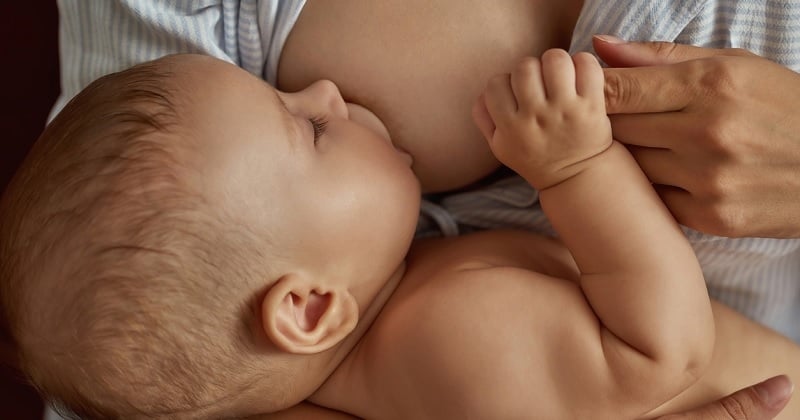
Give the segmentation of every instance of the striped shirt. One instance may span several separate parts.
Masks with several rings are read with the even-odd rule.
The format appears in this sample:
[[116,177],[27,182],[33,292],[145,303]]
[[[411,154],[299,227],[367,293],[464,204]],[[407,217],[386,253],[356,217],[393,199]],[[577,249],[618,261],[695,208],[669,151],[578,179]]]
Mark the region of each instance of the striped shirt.
[[[800,66],[800,2],[793,0],[725,0],[715,1],[693,0],[661,1],[639,0],[586,0],[573,35],[571,52],[591,51],[591,37],[595,34],[609,34],[630,40],[654,40],[671,41],[709,47],[733,47],[744,48],[798,71]],[[711,296],[741,312],[750,318],[775,329],[800,342],[800,239],[743,238],[737,239],[719,237],[684,228],[702,266]],[[479,190],[447,196],[433,202],[424,202],[420,231],[429,233],[433,226],[448,236],[474,229],[513,227],[532,230],[551,235],[555,234],[538,204],[537,193],[521,177],[511,177]]]
[[284,44],[304,5],[306,0],[180,0],[158,1],[126,0],[58,0],[60,19],[61,93],[50,115],[51,120],[70,99],[94,80],[104,75],[173,53],[200,53],[222,59],[235,64],[273,84],[276,80],[278,60]]

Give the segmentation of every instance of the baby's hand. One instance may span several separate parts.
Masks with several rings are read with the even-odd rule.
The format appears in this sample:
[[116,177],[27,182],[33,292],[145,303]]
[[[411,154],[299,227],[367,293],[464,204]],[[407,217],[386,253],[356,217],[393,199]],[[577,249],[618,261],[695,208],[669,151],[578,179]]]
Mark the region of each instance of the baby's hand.
[[492,78],[473,109],[473,116],[497,158],[522,176],[537,189],[541,190],[557,184],[579,173],[597,156],[603,153],[612,143],[610,123],[605,111],[604,94],[604,77],[600,65],[592,55],[582,52],[571,58],[566,51],[553,49],[544,53],[541,59],[527,58],[521,61],[513,73]]

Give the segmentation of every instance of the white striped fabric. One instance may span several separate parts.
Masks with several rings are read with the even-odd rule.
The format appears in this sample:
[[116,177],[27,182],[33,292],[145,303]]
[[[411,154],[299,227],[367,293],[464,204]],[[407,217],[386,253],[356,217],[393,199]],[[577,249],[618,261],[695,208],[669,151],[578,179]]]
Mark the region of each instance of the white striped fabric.
[[122,70],[136,64],[173,53],[203,53],[234,63],[271,83],[275,84],[278,60],[284,43],[304,5],[306,0],[173,0],[165,1],[123,0],[58,0],[60,18],[61,94],[50,114],[51,119],[76,94],[94,80],[106,74]]
[[595,34],[612,34],[624,39],[646,41],[655,40],[670,41],[715,48],[730,47],[743,48],[782,64],[796,71],[800,71],[800,3],[796,0],[676,0],[670,1],[624,0],[586,0],[572,39],[571,51],[591,51],[591,37]]

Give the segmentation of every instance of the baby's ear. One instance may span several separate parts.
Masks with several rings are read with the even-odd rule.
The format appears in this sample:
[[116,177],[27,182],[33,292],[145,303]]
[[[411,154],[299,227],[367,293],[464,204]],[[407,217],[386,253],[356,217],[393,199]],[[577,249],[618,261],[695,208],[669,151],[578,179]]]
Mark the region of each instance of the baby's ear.
[[347,336],[356,326],[359,316],[359,306],[354,297],[346,291],[336,290],[327,290],[314,281],[298,274],[288,274],[281,277],[266,294],[261,304],[262,325],[267,336],[278,348],[288,353],[301,354],[313,354],[328,350]]

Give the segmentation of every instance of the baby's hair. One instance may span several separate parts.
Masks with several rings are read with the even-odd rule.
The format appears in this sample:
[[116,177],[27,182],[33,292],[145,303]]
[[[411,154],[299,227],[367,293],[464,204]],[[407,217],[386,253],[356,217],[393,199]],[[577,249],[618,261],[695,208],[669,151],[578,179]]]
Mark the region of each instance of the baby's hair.
[[207,201],[194,183],[198,178],[192,164],[191,129],[182,121],[180,88],[168,59],[139,65],[98,79],[74,98],[44,131],[0,202],[0,290],[9,328],[18,353],[20,368],[46,397],[82,418],[191,417],[219,414],[264,373],[263,358],[256,347],[258,281],[268,275],[251,262],[264,260],[264,240],[230,215]]

